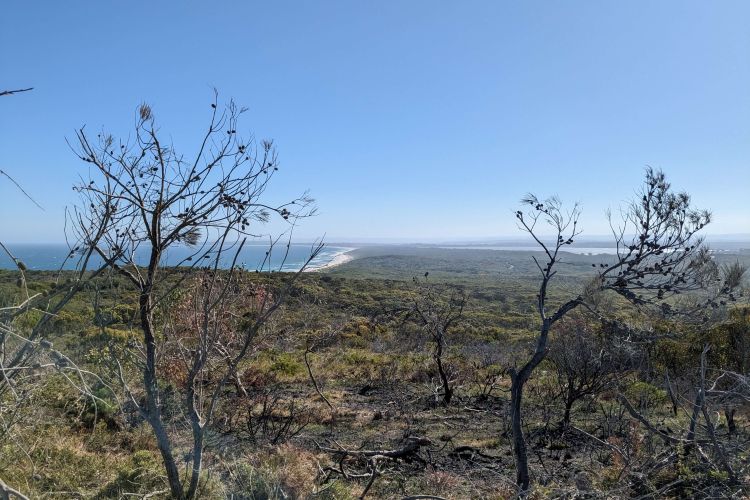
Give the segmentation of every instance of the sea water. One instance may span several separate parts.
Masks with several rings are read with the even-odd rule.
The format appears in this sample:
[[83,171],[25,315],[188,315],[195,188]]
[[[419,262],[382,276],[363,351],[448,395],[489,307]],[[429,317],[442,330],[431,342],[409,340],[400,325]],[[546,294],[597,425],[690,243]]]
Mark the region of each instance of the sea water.
[[[237,255],[236,264],[249,270],[297,271],[306,263],[315,247],[313,244],[290,244],[288,250],[286,243],[278,243],[269,250],[269,244],[246,244]],[[66,244],[5,244],[11,253],[30,270],[46,270],[75,269],[79,257],[69,258],[70,250]],[[183,246],[176,246],[169,249],[162,258],[162,266],[187,265],[213,265],[213,260],[203,258],[204,253],[194,248]],[[327,265],[337,256],[352,249],[350,248],[331,246],[325,246],[309,264],[308,269],[312,270]],[[0,248],[0,269],[15,269],[17,264]],[[143,246],[136,253],[136,262],[142,265],[147,264],[150,248]],[[223,255],[219,263],[220,267],[225,268],[230,266],[234,258],[236,250],[230,250]],[[101,259],[95,257],[88,266],[89,270],[102,265]],[[184,260],[197,252],[191,261]]]

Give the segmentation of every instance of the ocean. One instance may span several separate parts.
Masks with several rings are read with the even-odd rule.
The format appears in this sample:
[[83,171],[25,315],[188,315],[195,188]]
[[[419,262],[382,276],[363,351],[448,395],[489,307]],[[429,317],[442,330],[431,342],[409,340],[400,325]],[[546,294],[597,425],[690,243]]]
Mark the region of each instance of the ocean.
[[[270,259],[265,262],[268,245],[256,244],[247,244],[240,253],[236,264],[250,270],[268,270],[294,272],[301,268],[310,255],[313,248],[312,244],[292,244],[285,259],[286,244],[277,244],[270,254]],[[46,270],[75,269],[75,260],[65,260],[69,253],[68,245],[63,244],[4,244],[29,270]],[[312,270],[326,266],[338,256],[352,249],[338,246],[325,246],[307,268]],[[171,248],[162,259],[162,265],[168,266],[177,264],[195,251],[187,247],[179,246]],[[16,265],[4,251],[0,250],[0,269],[15,269]],[[144,249],[136,254],[136,260],[143,265],[147,262],[148,250]],[[221,266],[225,268],[230,266],[234,253],[228,251],[226,257],[222,259]],[[90,270],[101,264],[101,259],[95,259],[89,266]]]

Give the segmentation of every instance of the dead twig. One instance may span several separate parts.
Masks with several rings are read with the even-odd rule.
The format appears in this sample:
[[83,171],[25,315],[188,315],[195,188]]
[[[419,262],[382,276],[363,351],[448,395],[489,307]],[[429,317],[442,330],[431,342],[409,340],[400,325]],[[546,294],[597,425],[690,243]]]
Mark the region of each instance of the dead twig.
[[33,87],[29,88],[19,89],[14,90],[10,90],[0,91],[0,96],[3,96],[16,94],[33,90]]
[[17,490],[9,486],[4,482],[0,478],[0,500],[10,500],[11,498],[15,498],[23,500],[29,500],[29,498],[21,493]]

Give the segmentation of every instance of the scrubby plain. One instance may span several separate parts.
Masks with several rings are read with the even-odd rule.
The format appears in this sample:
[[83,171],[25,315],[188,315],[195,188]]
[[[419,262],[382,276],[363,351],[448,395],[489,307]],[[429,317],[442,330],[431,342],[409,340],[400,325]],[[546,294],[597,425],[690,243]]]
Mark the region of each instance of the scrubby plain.
[[[528,350],[538,326],[534,313],[535,281],[528,271],[531,253],[401,248],[374,252],[328,272],[301,275],[283,308],[267,325],[238,372],[239,380],[227,386],[205,444],[205,465],[198,494],[199,498],[358,498],[400,498],[421,495],[449,498],[509,498],[516,495],[509,411],[510,368],[517,365]],[[748,407],[740,400],[710,400],[712,430],[735,478],[730,480],[704,424],[699,422],[693,451],[686,440],[704,346],[711,346],[703,360],[712,380],[725,369],[745,373],[750,355],[750,308],[735,305],[708,327],[640,315],[625,303],[609,304],[613,317],[632,323],[635,318],[649,339],[626,338],[612,326],[582,313],[565,320],[553,334],[552,353],[528,384],[524,418],[533,482],[530,497],[691,497],[744,495],[747,478]],[[95,279],[49,323],[46,338],[82,370],[102,376],[83,376],[90,390],[82,392],[66,370],[36,371],[26,376],[39,379],[12,414],[3,412],[2,480],[31,497],[121,498],[127,496],[169,497],[169,492],[156,442],[142,416],[122,398],[113,378],[110,352],[138,341],[137,295],[127,290],[121,277]],[[455,396],[444,406],[430,333],[412,311],[428,286],[438,301],[460,286],[467,302],[446,336],[443,360]],[[179,360],[161,359],[158,367],[166,373],[162,404],[182,467],[189,467],[190,457],[182,404],[177,395],[185,374]],[[607,257],[570,255],[551,294],[561,297],[585,285],[590,268]],[[25,272],[30,293],[52,293],[67,277],[49,272]],[[2,305],[16,304],[21,290],[18,272],[0,272]],[[284,276],[248,273],[247,279],[273,290]],[[581,395],[572,401],[569,422],[563,420],[569,390],[580,383]],[[35,324],[38,313],[32,311],[14,320],[18,329]],[[749,260],[745,254],[719,256],[724,261]],[[187,294],[176,293],[172,307],[179,309]],[[6,391],[4,409],[13,400]],[[136,366],[124,368],[136,377]]]

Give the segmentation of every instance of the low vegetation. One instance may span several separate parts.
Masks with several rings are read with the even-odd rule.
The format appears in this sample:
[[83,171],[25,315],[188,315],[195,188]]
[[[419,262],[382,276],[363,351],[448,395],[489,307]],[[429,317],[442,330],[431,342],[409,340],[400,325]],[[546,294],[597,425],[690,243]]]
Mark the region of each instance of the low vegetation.
[[[0,273],[0,498],[332,498],[484,498],[741,497],[749,494],[750,456],[750,316],[744,272],[748,254],[711,254],[699,237],[711,214],[693,209],[687,195],[673,191],[661,172],[648,170],[642,192],[624,212],[623,226],[615,232],[616,255],[574,255],[565,251],[579,236],[577,207],[567,211],[557,199],[526,198],[516,217],[539,252],[500,252],[427,248],[359,249],[356,260],[324,273],[249,272],[233,264],[252,227],[275,216],[290,224],[313,213],[306,195],[282,205],[267,206],[262,195],[277,166],[271,142],[257,148],[235,136],[240,109],[230,103],[222,113],[216,101],[199,156],[191,160],[161,144],[150,108],[141,105],[133,141],[121,143],[106,135],[92,141],[81,129],[78,154],[94,173],[76,188],[83,198],[69,222],[78,243],[70,249],[77,271],[31,272],[16,258],[17,269]],[[178,267],[163,267],[162,256],[179,244],[194,251]],[[553,227],[551,240],[538,231],[543,223]]]
[[[206,437],[204,467],[196,495],[202,498],[360,497],[366,487],[370,497],[404,497],[424,493],[445,498],[511,497],[516,494],[511,436],[509,369],[518,364],[534,336],[535,320],[523,303],[534,295],[532,287],[520,288],[512,281],[465,286],[467,301],[461,317],[445,337],[443,364],[454,392],[450,404],[442,404],[442,381],[434,359],[434,341],[422,320],[405,314],[425,292],[408,279],[391,281],[342,277],[346,269],[338,269],[335,276],[310,272],[297,281],[288,300],[238,370],[238,383],[228,384]],[[748,412],[739,375],[749,353],[735,347],[748,344],[750,308],[737,305],[708,328],[655,318],[639,318],[638,333],[577,313],[552,331],[550,354],[528,383],[523,427],[530,451],[531,495],[568,496],[585,491],[605,495],[723,496],[745,490],[747,463]],[[65,371],[55,368],[29,379],[26,400],[18,401],[5,392],[4,423],[9,423],[9,408],[17,425],[5,430],[2,460],[3,480],[31,498],[53,490],[84,498],[118,498],[131,493],[169,497],[168,485],[157,443],[147,422],[120,394],[113,379],[91,380],[87,394],[68,382]],[[92,282],[50,325],[45,337],[86,371],[103,374],[112,368],[110,354],[137,339],[133,292],[124,292],[122,277]],[[165,359],[162,407],[183,469],[190,461],[179,395],[179,363]],[[0,273],[5,303],[18,298],[17,272]],[[58,278],[47,272],[27,274],[29,288],[48,291]],[[709,418],[697,422],[690,438],[694,401],[703,390]],[[614,308],[622,322],[637,314],[623,306]],[[281,277],[252,277],[273,288]],[[111,318],[106,328],[97,325],[97,315]],[[19,329],[28,328],[22,317],[13,322]]]

